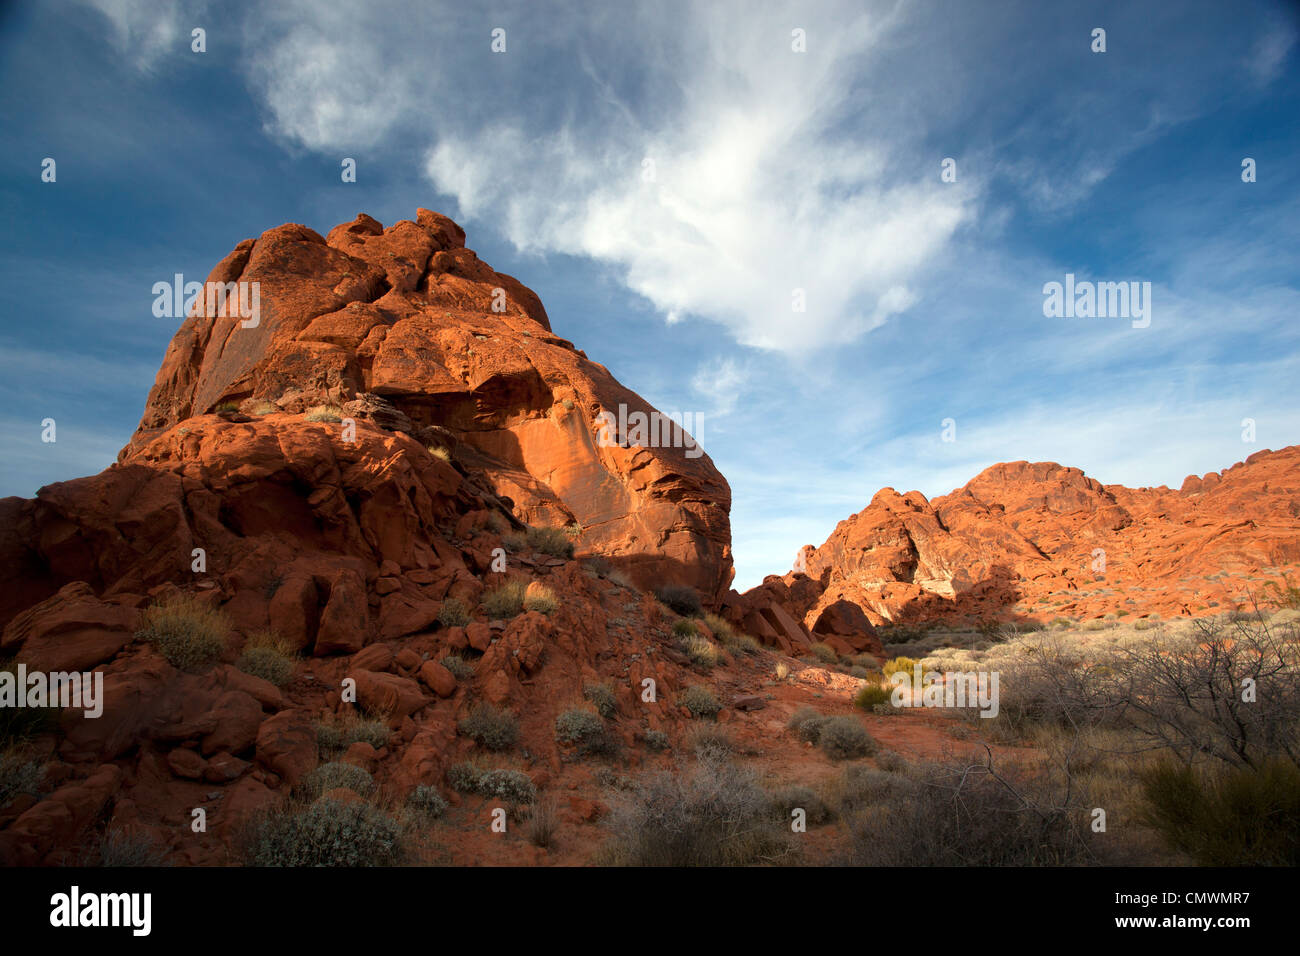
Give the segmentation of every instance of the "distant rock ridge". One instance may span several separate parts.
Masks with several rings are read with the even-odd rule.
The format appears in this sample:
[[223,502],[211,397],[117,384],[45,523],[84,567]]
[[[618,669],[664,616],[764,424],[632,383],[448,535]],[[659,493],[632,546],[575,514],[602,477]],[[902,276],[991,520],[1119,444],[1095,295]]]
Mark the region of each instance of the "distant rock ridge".
[[729,598],[730,615],[737,620],[752,620],[756,610],[779,605],[810,636],[825,613],[851,607],[875,624],[937,620],[1042,623],[1057,617],[1196,615],[1248,605],[1249,595],[1268,596],[1267,581],[1281,583],[1288,567],[1300,561],[1300,445],[1261,451],[1219,473],[1187,476],[1179,490],[1104,485],[1075,468],[1051,462],[1008,462],[988,467],[960,489],[929,502],[921,493],[882,488],[864,510],[841,522],[822,545],[802,549],[803,569],[767,578],[757,587]]

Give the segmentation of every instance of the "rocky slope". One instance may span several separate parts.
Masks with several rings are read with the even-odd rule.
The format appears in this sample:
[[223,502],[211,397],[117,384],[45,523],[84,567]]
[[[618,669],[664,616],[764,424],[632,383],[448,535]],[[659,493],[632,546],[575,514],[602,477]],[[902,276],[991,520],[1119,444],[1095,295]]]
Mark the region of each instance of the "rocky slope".
[[[594,682],[613,689],[612,735],[625,747],[684,720],[679,696],[693,675],[650,588],[687,585],[714,601],[730,582],[729,488],[708,458],[677,447],[626,447],[596,440],[600,411],[654,410],[552,330],[535,294],[477,259],[452,221],[422,209],[416,219],[384,228],[365,215],[322,236],[303,226],[286,224],[242,243],[213,270],[209,282],[259,283],[257,325],[196,305],[168,349],[138,429],[116,464],[98,475],[43,487],[35,499],[0,499],[0,661],[32,671],[95,671],[105,676],[103,715],[68,709],[26,745],[44,766],[43,799],[24,794],[0,808],[0,862],[67,862],[91,825],[144,830],[181,863],[224,862],[233,830],[253,809],[282,801],[318,761],[317,726],[359,712],[381,717],[390,739],[349,748],[345,758],[374,773],[383,791],[399,800],[419,783],[440,787],[447,768],[474,751],[456,725],[477,702],[514,711],[527,746],[524,767],[539,785],[564,768],[553,720]],[[178,667],[140,635],[147,607],[184,594],[219,614],[221,651],[212,667]],[[279,687],[234,665],[256,636],[270,632],[296,655],[289,681]],[[550,589],[558,607],[496,616],[478,606],[485,592],[510,581]],[[573,559],[537,551],[518,533],[529,526],[565,526],[583,556],[603,556],[597,573]],[[194,808],[207,808],[214,826],[197,835],[187,826]],[[438,661],[463,654],[474,672],[456,677]],[[464,626],[449,623],[444,611],[457,603],[471,612]],[[659,706],[646,706],[640,696],[646,679],[656,682]],[[343,679],[356,681],[356,702],[342,700]]]
[[1188,477],[1179,489],[1103,485],[1076,469],[1049,462],[1013,462],[991,466],[955,492],[929,501],[919,493],[881,489],[863,511],[840,522],[822,546],[802,549],[803,570],[768,578],[757,588],[729,599],[734,619],[752,620],[754,607],[778,604],[810,630],[829,613],[841,614],[846,604],[877,624],[938,620],[1046,622],[1056,617],[1094,617],[1104,615],[1194,615],[1249,605],[1251,597],[1270,594],[1268,582],[1284,583],[1285,566],[1300,562],[1300,445],[1276,451],[1261,451],[1221,472]]

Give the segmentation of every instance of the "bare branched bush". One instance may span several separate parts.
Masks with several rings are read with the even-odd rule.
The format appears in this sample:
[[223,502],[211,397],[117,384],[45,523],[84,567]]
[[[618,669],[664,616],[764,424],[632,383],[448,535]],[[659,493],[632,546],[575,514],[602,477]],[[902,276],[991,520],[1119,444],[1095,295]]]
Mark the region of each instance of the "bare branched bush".
[[990,756],[984,763],[966,761],[918,766],[908,776],[872,771],[869,778],[881,782],[841,804],[842,810],[851,810],[849,845],[841,862],[861,866],[1055,866],[1093,862],[1093,853],[1088,843],[1087,808],[1075,795],[1070,775],[1051,774],[1048,770],[996,769]]
[[1186,764],[1206,755],[1232,766],[1259,768],[1271,757],[1283,757],[1300,766],[1300,634],[1294,624],[1271,625],[1258,618],[1232,621],[1198,621],[1190,637],[1180,638],[1158,635],[1152,641],[1122,649],[1119,667],[1123,674],[1122,691],[1128,719],[1139,733],[1170,750]]
[[712,866],[768,864],[788,861],[795,850],[789,834],[772,812],[772,802],[751,771],[738,767],[725,759],[699,759],[693,766],[670,773],[657,773],[639,781],[632,791],[615,802],[609,821],[613,839],[604,849],[602,862],[630,866]]

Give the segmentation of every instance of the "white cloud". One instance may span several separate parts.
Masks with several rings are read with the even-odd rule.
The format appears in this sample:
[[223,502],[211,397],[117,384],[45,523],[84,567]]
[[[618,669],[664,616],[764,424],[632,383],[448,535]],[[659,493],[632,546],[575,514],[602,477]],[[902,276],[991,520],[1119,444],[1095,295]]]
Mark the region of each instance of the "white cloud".
[[190,30],[202,24],[192,21],[194,12],[203,7],[202,3],[157,3],[150,0],[84,0],[107,18],[113,29],[113,42],[139,70],[150,70],[163,56],[190,51]]

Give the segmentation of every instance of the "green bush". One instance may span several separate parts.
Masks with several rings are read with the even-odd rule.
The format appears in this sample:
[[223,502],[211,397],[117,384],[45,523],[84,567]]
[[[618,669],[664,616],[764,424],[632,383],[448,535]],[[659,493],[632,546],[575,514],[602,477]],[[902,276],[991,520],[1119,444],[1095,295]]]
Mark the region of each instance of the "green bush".
[[682,702],[694,717],[714,717],[721,709],[721,705],[711,691],[704,687],[697,685],[692,685],[685,690],[682,696]]
[[901,656],[892,659],[882,666],[882,674],[884,678],[888,679],[894,674],[900,672],[906,673],[910,677],[914,676],[914,669],[917,662],[913,659],[905,656]]
[[797,709],[787,724],[787,728],[795,733],[796,737],[803,742],[815,744],[819,741],[821,727],[829,718],[808,705],[804,705]]
[[392,866],[402,863],[409,855],[406,832],[398,821],[373,805],[364,801],[341,802],[328,797],[303,807],[292,807],[265,812],[253,820],[237,843],[245,865],[269,867],[339,867]]
[[436,819],[442,816],[448,808],[448,802],[438,791],[435,787],[421,784],[415,787],[407,797],[407,806],[429,819]]
[[513,805],[532,803],[536,798],[536,788],[529,776],[521,771],[505,769],[482,769],[471,761],[454,765],[447,772],[448,785],[460,793],[475,793],[491,798],[501,799]]
[[643,735],[643,739],[648,749],[657,752],[665,750],[670,747],[670,738],[664,731],[656,729],[647,730]]
[[469,737],[481,746],[491,751],[503,751],[513,746],[517,740],[519,731],[517,719],[507,711],[499,710],[484,701],[474,706],[469,715],[459,721],[458,728],[461,733]]
[[593,704],[602,717],[612,719],[617,714],[617,700],[613,690],[608,683],[589,683],[584,686],[583,697]]
[[453,597],[448,597],[441,604],[438,615],[438,621],[444,627],[463,627],[469,624],[471,619],[468,609],[460,599]]
[[555,527],[530,527],[526,533],[527,543],[534,551],[565,559],[573,559],[575,548],[574,543],[566,529]]
[[381,720],[351,715],[340,720],[317,722],[316,727],[318,749],[323,756],[347,749],[354,743],[364,742],[377,750],[387,745],[391,732],[386,723]]
[[855,718],[847,716],[837,716],[827,719],[820,727],[817,743],[832,760],[853,759],[869,755],[876,750],[876,742]]
[[505,582],[497,587],[485,591],[480,599],[480,605],[488,616],[493,619],[510,619],[522,613],[527,585],[524,581],[516,579]]
[[306,774],[302,781],[303,790],[313,799],[329,791],[340,788],[351,790],[361,796],[368,796],[374,789],[374,782],[371,774],[361,767],[337,761],[319,765]]
[[442,658],[440,662],[459,682],[465,682],[473,679],[475,672],[474,666],[458,654],[453,653]]
[[694,588],[683,586],[671,585],[659,588],[655,593],[659,601],[678,614],[687,617],[699,616],[702,612],[702,607],[699,595]]
[[816,659],[825,664],[835,665],[839,660],[839,656],[836,651],[827,644],[823,642],[816,642],[811,645],[810,649]]
[[883,706],[891,703],[892,689],[876,683],[868,682],[861,687],[854,698],[854,704],[864,710],[871,711],[877,706]]
[[672,628],[672,633],[679,638],[686,638],[695,636],[699,633],[698,628],[694,621],[690,619],[682,619],[675,622]]
[[218,610],[190,595],[181,594],[166,598],[143,611],[141,626],[134,636],[150,643],[174,666],[182,670],[199,670],[217,661],[224,650],[230,627],[225,615]]
[[563,744],[576,747],[579,753],[585,755],[611,752],[615,746],[613,738],[609,735],[603,720],[597,713],[582,709],[571,709],[558,716],[555,722],[555,733],[557,741]]
[[1168,844],[1191,857],[1198,865],[1213,866],[1265,865],[1294,867],[1300,864],[1300,768],[1289,761],[1275,757],[1258,768],[1243,767],[1227,768],[1207,778],[1184,764],[1166,761],[1142,776],[1142,787],[1146,805],[1143,820],[1161,834]]

